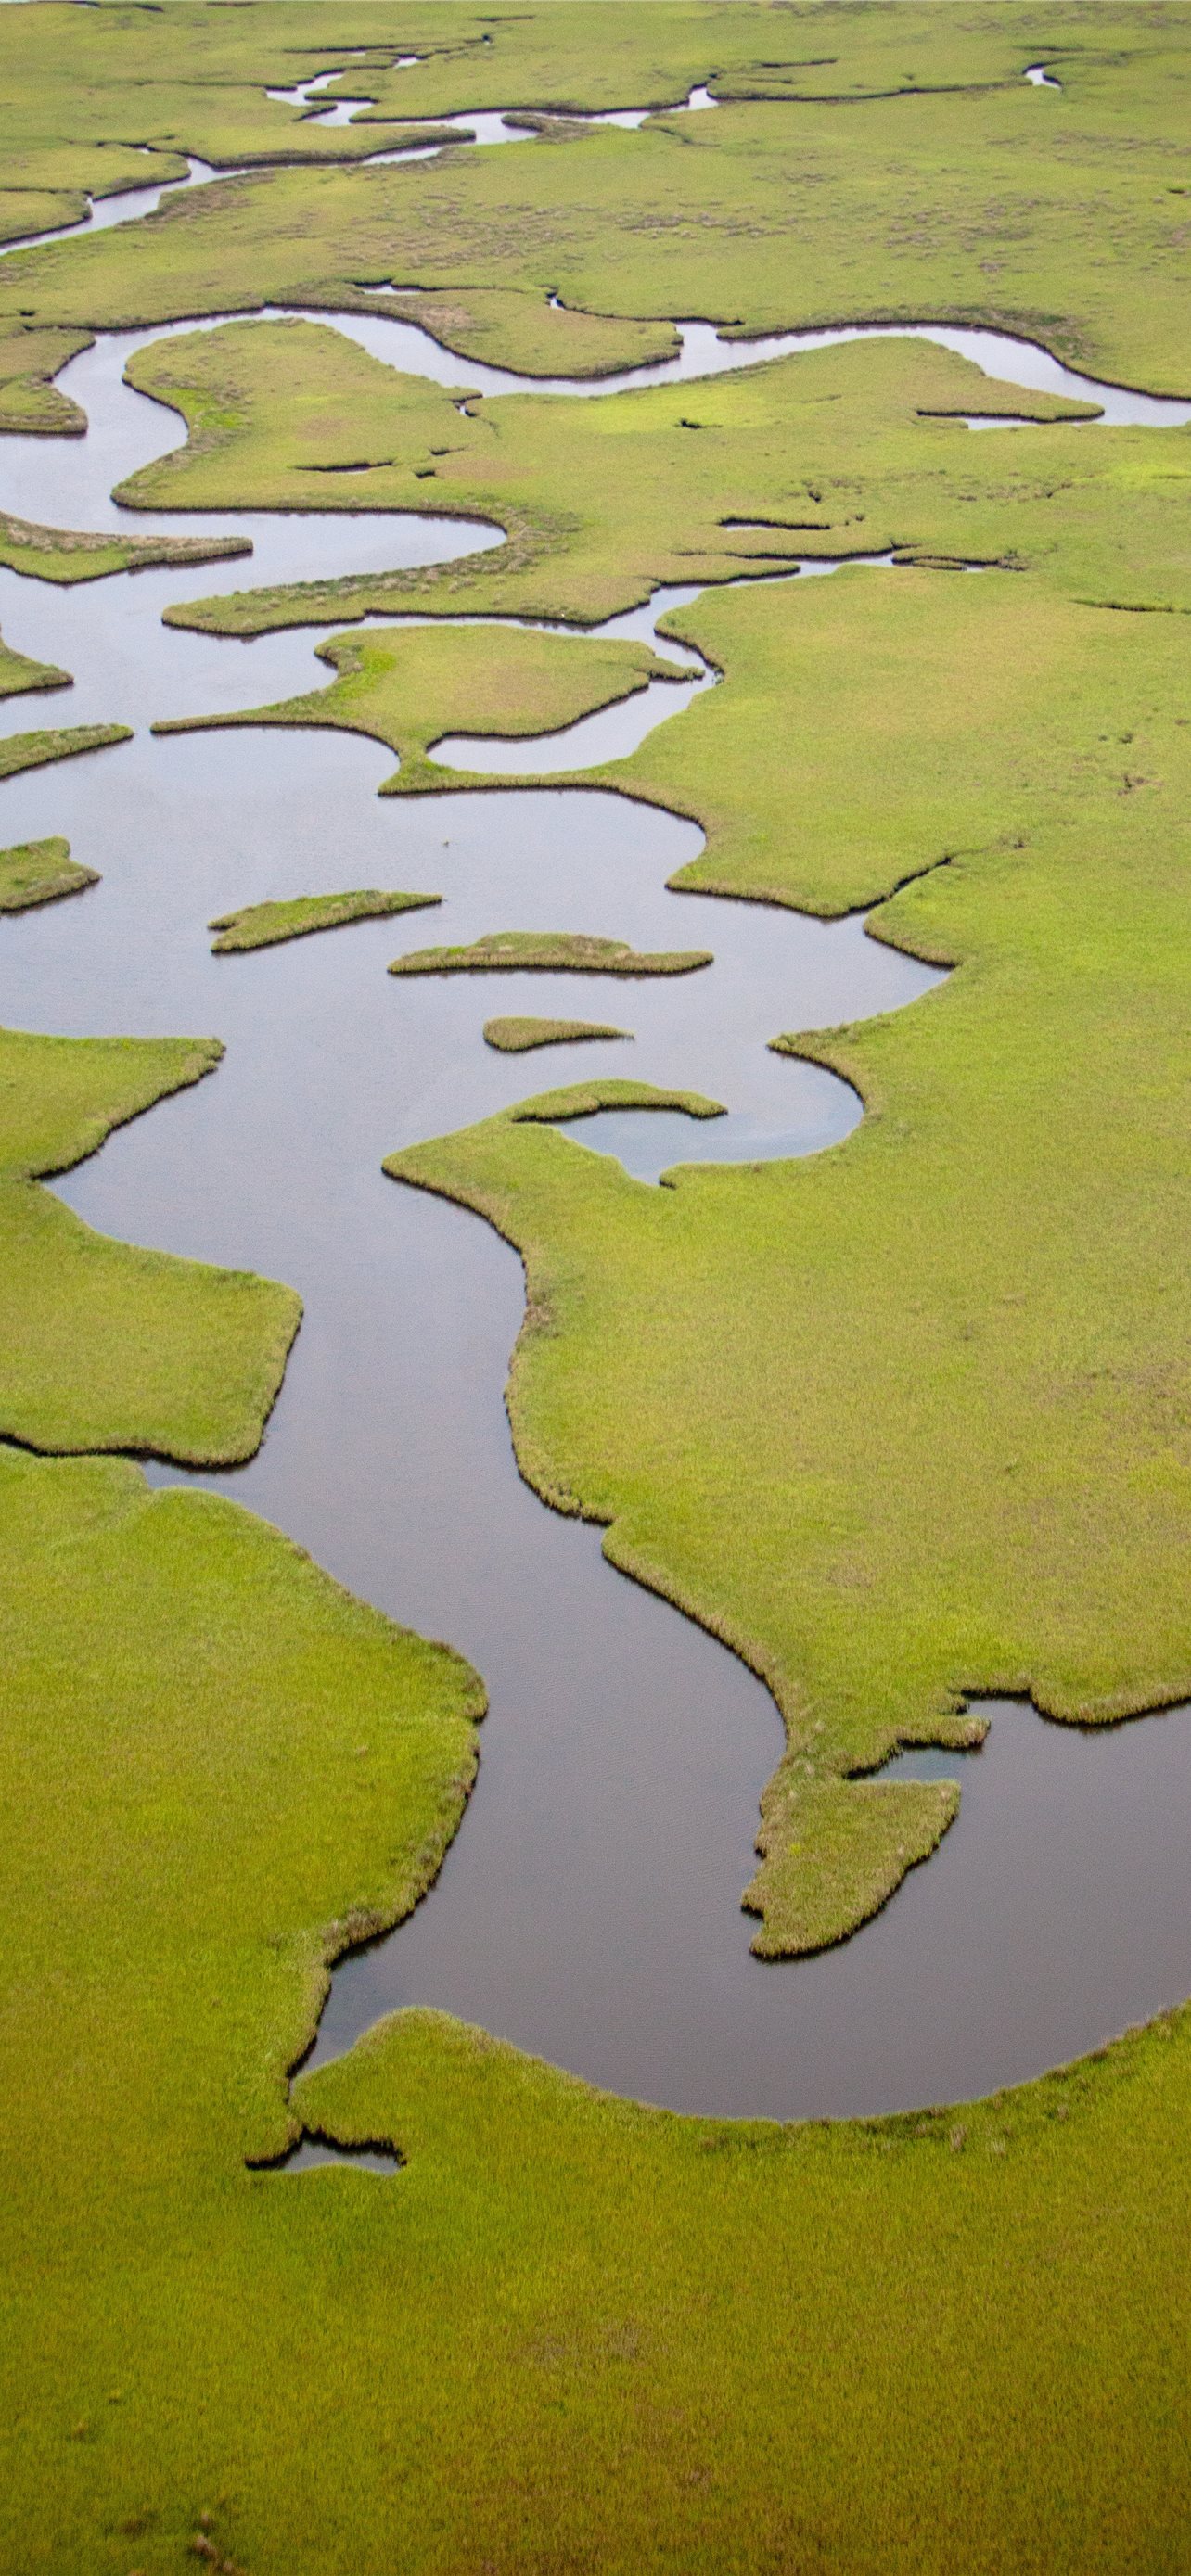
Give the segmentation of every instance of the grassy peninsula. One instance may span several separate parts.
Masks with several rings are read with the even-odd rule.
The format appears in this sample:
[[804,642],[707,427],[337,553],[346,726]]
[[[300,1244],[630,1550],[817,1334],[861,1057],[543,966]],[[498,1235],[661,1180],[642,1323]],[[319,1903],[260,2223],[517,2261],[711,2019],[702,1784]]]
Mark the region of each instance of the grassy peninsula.
[[60,689],[72,685],[72,675],[59,667],[40,663],[6,645],[0,637],[0,698],[39,691]]
[[[179,538],[70,531],[30,523],[0,511],[0,564],[24,576],[70,585],[120,572],[174,564],[199,564],[251,554],[251,539],[233,534]],[[0,427],[17,425],[0,419]],[[41,685],[63,685],[58,679]]]
[[132,738],[131,728],[121,725],[97,724],[77,727],[29,731],[0,738],[0,780],[37,767],[121,743]]
[[569,639],[518,627],[428,625],[330,638],[316,652],[337,674],[332,684],[277,704],[232,715],[168,721],[153,728],[163,734],[235,724],[340,727],[383,741],[400,754],[401,767],[381,788],[385,794],[440,792],[457,782],[451,769],[429,762],[427,752],[442,737],[464,729],[505,739],[552,732],[642,689],[655,677],[674,677],[674,670],[645,646],[617,641],[594,641],[578,647]]

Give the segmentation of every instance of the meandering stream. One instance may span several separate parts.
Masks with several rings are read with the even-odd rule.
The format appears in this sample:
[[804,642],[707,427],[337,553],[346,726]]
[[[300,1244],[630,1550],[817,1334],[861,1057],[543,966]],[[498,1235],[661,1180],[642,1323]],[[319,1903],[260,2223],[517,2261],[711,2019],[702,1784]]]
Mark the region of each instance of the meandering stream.
[[[710,2112],[854,2113],[969,2095],[1039,2070],[1191,1990],[1191,1910],[1183,1826],[1191,1736],[1181,1712],[1090,1737],[998,1705],[985,1751],[966,1758],[960,1822],[875,1923],[827,1958],[761,1967],[740,1910],[760,1792],[782,1742],[769,1695],[718,1643],[606,1566],[596,1531],[552,1516],[517,1478],[500,1396],[523,1297],[515,1256],[468,1213],[384,1180],[381,1156],[548,1085],[606,1072],[712,1092],[730,1113],[710,1127],[655,1114],[582,1128],[647,1178],[682,1154],[805,1153],[840,1139],[859,1112],[831,1076],[766,1052],[773,1034],[922,1001],[936,976],[844,923],[666,892],[665,879],[701,846],[695,827],[613,796],[552,787],[377,802],[393,754],[354,736],[256,731],[154,739],[155,717],[256,705],[312,685],[311,630],[235,643],[160,626],[165,604],[215,586],[437,561],[499,539],[463,522],[394,516],[228,514],[254,538],[252,567],[153,571],[64,591],[0,574],[0,620],[10,643],[75,672],[73,691],[13,705],[11,727],[112,718],[137,726],[133,744],[5,783],[0,840],[63,832],[104,883],[88,895],[2,925],[0,1012],[9,1022],[75,1033],[218,1031],[229,1051],[217,1075],[119,1133],[60,1193],[110,1233],[272,1273],[301,1289],[307,1316],[261,1454],[218,1485],[278,1522],[361,1595],[472,1657],[492,1695],[476,1795],[436,1886],[407,1926],[336,1972],[316,2054],[336,2053],[379,2013],[407,2000],[441,2004],[618,2090]],[[108,499],[113,483],[179,440],[178,422],[121,385],[127,355],[162,330],[105,336],[62,376],[91,421],[85,440],[7,439],[0,450],[0,503],[23,517],[82,529],[127,524]],[[397,948],[535,925],[713,950],[711,970],[658,985],[537,976],[395,985],[382,970]],[[434,916],[372,924],[246,957],[212,958],[203,926],[213,914],[267,897],[364,884],[426,888],[447,898]],[[484,1047],[483,1018],[520,1009],[616,1020],[634,1039],[512,1060]],[[499,396],[524,380],[451,358],[414,327],[352,314],[335,322],[397,364]],[[564,393],[713,370],[859,332],[796,334],[746,345],[687,324],[677,361]],[[1022,342],[931,327],[1013,381],[1087,394],[1089,387]],[[690,688],[663,684],[597,719],[605,758],[687,701]],[[1191,418],[1191,406],[1094,388],[1108,418]],[[581,726],[538,757],[585,764],[593,736]],[[222,518],[137,515],[136,526],[208,533]],[[647,633],[671,593],[611,630]],[[955,1771],[956,1757],[918,1755],[911,1767]]]

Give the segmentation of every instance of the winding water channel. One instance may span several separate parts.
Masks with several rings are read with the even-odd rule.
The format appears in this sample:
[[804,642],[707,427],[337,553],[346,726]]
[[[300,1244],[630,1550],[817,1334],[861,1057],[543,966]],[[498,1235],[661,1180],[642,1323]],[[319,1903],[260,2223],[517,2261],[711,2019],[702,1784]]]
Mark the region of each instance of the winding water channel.
[[[1182,1712],[1087,1735],[997,1703],[986,1749],[964,1759],[960,1821],[877,1921],[837,1953],[803,1963],[758,1964],[740,1908],[762,1785],[780,1753],[780,1724],[765,1689],[720,1645],[604,1563],[598,1532],[551,1515],[517,1477],[500,1395],[523,1304],[520,1265],[470,1214],[384,1180],[383,1154],[486,1114],[533,1089],[607,1071],[712,1093],[729,1115],[707,1126],[661,1114],[590,1121],[575,1138],[613,1150],[645,1181],[680,1157],[806,1153],[839,1141],[859,1109],[833,1076],[767,1052],[771,1035],[919,1002],[938,977],[845,922],[666,892],[665,879],[701,846],[694,826],[607,794],[550,787],[377,802],[394,755],[356,736],[259,731],[154,739],[154,718],[261,704],[311,685],[312,630],[238,643],[161,627],[163,606],[220,581],[190,566],[60,590],[0,573],[0,620],[8,642],[77,674],[45,710],[19,700],[11,726],[118,718],[138,728],[132,744],[5,783],[2,842],[61,832],[104,882],[88,895],[3,924],[0,1012],[10,1023],[67,1032],[219,1033],[228,1053],[218,1074],[118,1134],[59,1190],[91,1222],[116,1235],[271,1273],[301,1290],[306,1317],[259,1457],[216,1484],[280,1524],[361,1596],[468,1654],[490,1687],[478,1788],[437,1884],[406,1926],[337,1970],[314,2053],[336,2054],[380,2013],[411,2000],[442,2005],[617,2090],[704,2111],[792,2116],[865,2112],[969,2095],[1038,2071],[1191,1991],[1191,1900],[1184,1858],[1191,1737]],[[86,529],[128,523],[108,498],[113,483],[179,440],[179,422],[120,383],[127,356],[162,330],[105,336],[60,378],[89,415],[84,440],[7,439],[0,453],[2,506],[30,519]],[[712,969],[652,985],[540,976],[393,984],[382,971],[396,948],[510,927],[577,930],[715,952]],[[465,523],[397,516],[228,514],[254,541],[250,578],[263,583],[446,559],[499,539]],[[208,918],[267,897],[367,884],[438,891],[432,931],[382,922],[248,956],[211,958]],[[1191,418],[1191,405],[1090,387],[1020,341],[929,328],[1008,380],[1097,399],[1107,420]],[[630,747],[647,723],[672,720],[707,675],[698,668],[537,748],[543,775]],[[558,1050],[527,1064],[484,1047],[482,1019],[518,1009],[616,1020],[633,1041]],[[556,391],[584,396],[862,335],[849,329],[742,344],[690,324],[670,365]],[[524,380],[454,359],[412,326],[352,315],[335,322],[392,363],[499,396]],[[137,514],[136,526],[208,534],[221,518]],[[676,593],[607,629],[645,635]],[[902,1768],[954,1774],[958,1757],[919,1753]]]

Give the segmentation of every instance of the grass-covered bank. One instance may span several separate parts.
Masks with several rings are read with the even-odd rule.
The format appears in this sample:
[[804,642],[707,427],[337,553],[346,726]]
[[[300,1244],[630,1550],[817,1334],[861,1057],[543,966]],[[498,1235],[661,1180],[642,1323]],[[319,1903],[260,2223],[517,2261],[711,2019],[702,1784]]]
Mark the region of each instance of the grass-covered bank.
[[820,1947],[870,1914],[948,1822],[952,1795],[935,1784],[856,1782],[900,1741],[951,1741],[979,1722],[958,1713],[966,1692],[1028,1689],[1050,1713],[1081,1721],[1119,1717],[1191,1691],[1184,1538],[1191,1501],[1180,1361],[1191,1331],[1180,1248],[1187,1210],[1186,872],[1180,814],[1188,785],[1181,619],[1075,607],[1022,576],[855,571],[828,582],[732,592],[686,611],[685,629],[725,663],[724,683],[604,777],[672,800],[707,824],[708,848],[688,878],[834,911],[887,894],[873,931],[958,970],[926,1000],[885,1020],[787,1041],[853,1080],[870,1113],[844,1144],[802,1163],[687,1167],[659,1191],[515,1112],[396,1156],[388,1168],[485,1213],[526,1257],[529,1307],[509,1395],[520,1464],[548,1499],[608,1524],[607,1552],[736,1646],[771,1684],[786,1719],[789,1751],[765,1802],[763,1862],[748,1892],[764,1951]]
[[[69,585],[123,571],[186,563],[200,564],[251,553],[251,540],[235,534],[180,538],[71,531],[41,526],[0,511],[0,564],[24,576]],[[0,428],[16,428],[20,424],[5,421],[0,413]]]
[[194,1464],[230,1464],[255,1452],[281,1379],[302,1309],[292,1290],[251,1275],[118,1242],[94,1231],[40,1183],[95,1152],[109,1132],[168,1095],[213,1073],[223,1050],[218,1040],[65,1039],[5,1031],[0,1033],[0,1286],[8,1322],[0,1355],[0,1434],[38,1450],[82,1452],[89,1449],[150,1451]]

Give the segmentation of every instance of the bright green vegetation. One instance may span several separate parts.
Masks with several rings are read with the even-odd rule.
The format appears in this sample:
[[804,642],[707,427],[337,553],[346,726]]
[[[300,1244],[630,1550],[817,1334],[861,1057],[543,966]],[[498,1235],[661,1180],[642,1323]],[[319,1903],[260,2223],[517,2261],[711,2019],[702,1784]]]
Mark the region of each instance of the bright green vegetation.
[[502,1052],[522,1052],[545,1046],[589,1040],[626,1039],[632,1034],[606,1024],[525,1016],[494,1017],[484,1023],[483,1037],[490,1046]]
[[132,738],[132,729],[126,726],[97,724],[76,727],[31,731],[0,738],[0,780],[29,769],[124,742]]
[[538,291],[478,287],[438,289],[403,288],[382,294],[341,287],[320,292],[312,301],[339,309],[385,313],[419,324],[444,346],[466,359],[503,366],[527,376],[596,377],[669,358],[679,346],[676,327],[667,320],[637,321],[553,305]]
[[[121,571],[144,569],[158,565],[200,563],[251,553],[251,541],[246,537],[213,535],[210,539],[111,535],[50,529],[0,513],[0,564],[23,575],[69,585]],[[0,427],[16,426],[0,420]]]
[[115,1126],[212,1071],[223,1052],[218,1040],[63,1039],[3,1031],[0,1035],[0,1270],[6,1326],[0,1363],[0,1434],[41,1450],[127,1449],[156,1452],[192,1464],[230,1463],[253,1454],[277,1391],[301,1313],[292,1291],[256,1277],[115,1242],[89,1228],[39,1182],[93,1153]]
[[[382,80],[376,94],[386,116],[481,104],[563,106],[632,86],[674,102],[701,75],[737,100],[709,115],[658,119],[636,133],[603,127],[508,151],[451,152],[436,167],[287,168],[177,197],[144,223],[17,253],[4,263],[1,310],[49,326],[84,327],[353,296],[359,282],[394,277],[401,289],[507,292],[635,322],[695,312],[748,332],[843,319],[938,319],[1016,327],[1098,374],[1173,391],[1191,389],[1183,231],[1187,70],[1178,17],[1143,6],[1087,8],[991,7],[969,18],[927,9],[828,7],[790,12],[648,10],[653,35],[631,37],[625,7],[527,14],[523,35],[432,11],[426,33],[440,58],[426,70]],[[251,57],[263,69],[266,10],[196,12],[195,70],[212,38],[236,85],[194,82],[155,102],[151,67],[137,65],[137,138],[174,151],[184,136],[209,157],[349,159],[399,135],[368,124],[322,129],[241,90]],[[65,175],[62,160],[36,159],[23,132],[12,180],[34,186]],[[1040,53],[1061,64],[1062,96],[1032,91],[1020,75]],[[317,42],[311,16],[276,13],[281,43],[308,51]],[[416,10],[383,15],[411,51],[422,33]],[[146,43],[173,53],[180,33],[174,9]],[[33,78],[44,79],[47,48],[35,30]],[[113,13],[105,9],[82,44],[89,55]],[[87,93],[71,33],[71,88]]]
[[332,684],[272,706],[235,714],[163,722],[153,730],[168,733],[238,724],[340,727],[380,739],[400,754],[401,770],[384,783],[381,793],[440,792],[457,781],[450,768],[430,763],[426,753],[438,739],[460,730],[511,739],[551,732],[644,688],[652,677],[674,677],[674,669],[645,646],[614,640],[582,643],[529,629],[431,625],[331,638],[316,649],[337,675]]
[[390,63],[402,11],[373,6],[319,11],[302,6],[264,5],[231,13],[185,0],[165,14],[117,5],[98,8],[93,16],[51,0],[5,26],[5,82],[0,117],[4,183],[0,191],[0,237],[13,238],[31,228],[82,221],[88,192],[99,197],[184,176],[189,152],[218,165],[345,161],[400,141],[402,132],[319,127],[291,103],[267,98],[266,87],[289,87],[334,63],[343,47],[380,45],[379,61]]
[[[198,2535],[243,2569],[455,2576],[463,2560],[508,2576],[566,2566],[784,2571],[808,2562],[853,2571],[1053,2568],[1074,2576],[1177,2564],[1191,2500],[1184,2443],[1191,2015],[1177,2014],[1080,2067],[960,2111],[833,2126],[685,2120],[609,2097],[434,2012],[399,2013],[341,2060],[286,2087],[339,1949],[406,1911],[436,1867],[468,1793],[483,1693],[465,1666],[352,1601],[274,1531],[219,1498],[147,1491],[126,1463],[36,1462],[0,1453],[7,1863],[1,1887],[8,2169],[0,2216],[6,2308],[0,2367],[7,2446],[0,2538],[6,2564],[172,2576]],[[299,2124],[400,2149],[400,2172],[252,2173],[244,2162],[280,2153]]]
[[435,905],[442,900],[438,895],[364,890],[324,896],[312,896],[256,904],[213,920],[207,927],[219,934],[212,942],[213,953],[224,953],[253,950],[355,922]]
[[74,894],[100,881],[98,872],[70,860],[68,840],[59,836],[52,836],[0,851],[0,912],[18,912]]
[[[53,384],[52,378],[69,359],[91,344],[92,335],[86,331],[39,330],[19,324],[0,329],[0,431],[21,434],[82,434],[86,423],[79,407]],[[26,227],[13,205],[12,191],[0,190],[0,234],[9,223],[19,233]],[[34,214],[30,230],[55,221],[53,211]]]
[[61,668],[40,663],[6,645],[0,637],[0,699],[16,695],[72,686],[72,675]]
[[[1156,784],[1131,757],[1127,700],[1117,722],[1114,674],[1164,669],[1181,648],[1182,622],[1074,608],[1033,582],[991,571],[963,581],[901,567],[872,572],[856,566],[825,581],[715,591],[667,622],[726,672],[722,686],[700,698],[680,732],[660,727],[632,757],[592,775],[698,817],[708,834],[706,850],[671,880],[678,888],[773,900],[829,916],[866,906],[940,860],[1032,836],[1051,796],[1089,798],[1112,813]],[[779,705],[790,709],[788,735],[779,752],[773,731]]]
[[129,367],[137,386],[181,410],[192,431],[187,445],[122,484],[120,498],[141,507],[297,506],[450,511],[501,523],[509,544],[436,570],[362,576],[175,607],[168,622],[234,633],[381,610],[595,620],[646,599],[659,582],[722,581],[778,568],[800,556],[900,551],[925,558],[1040,563],[1080,595],[1102,583],[1113,597],[1165,602],[1189,599],[1188,481],[1167,431],[1095,432],[1057,426],[975,435],[956,414],[1030,411],[1060,420],[1078,407],[995,383],[966,361],[929,343],[890,339],[802,354],[736,375],[629,391],[592,402],[530,394],[459,410],[446,390],[402,376],[326,327],[296,322],[231,326],[150,346]]
[[219,2498],[231,2416],[197,2442],[193,2292],[210,2295],[212,2394],[221,2413],[228,2326],[257,2314],[270,2448],[293,2418],[275,2335],[292,2333],[311,2284],[294,2200],[245,2168],[245,2158],[275,2155],[295,2133],[284,2078],[312,2030],[332,1959],[351,1940],[400,1919],[435,1872],[470,1788],[484,1692],[468,1666],[350,1598],[281,1535],[221,1498],[149,1491],[128,1463],[34,1462],[0,1448],[6,1840],[3,2015],[10,2146],[19,2175],[0,2216],[6,2303],[5,2413],[25,2458],[19,2494],[6,2476],[4,2510],[15,2565],[32,2533],[49,2563],[115,2566],[173,2564],[203,2505]]
[[[642,1081],[608,1078],[560,1087],[517,1104],[506,1113],[513,1122],[563,1123],[593,1115],[603,1108],[654,1110],[677,1110],[699,1120],[724,1115],[723,1105],[696,1092],[663,1089]],[[397,1177],[406,1178],[400,1156],[391,1158],[383,1167]]]
[[[3,2563],[170,2576],[193,2546],[255,2576],[557,2576],[555,2571],[1148,2576],[1185,2558],[1191,2013],[1036,2084],[959,2111],[800,2128],[681,2119],[606,2097],[436,2013],[399,2013],[341,2061],[287,2085],[338,1952],[407,1911],[436,1870],[468,1795],[483,1689],[466,1667],[350,1600],[279,1534],[220,1499],[148,1491],[130,1464],[0,1450],[6,2183],[0,2213]],[[811,550],[1003,565],[977,580],[916,568],[718,593],[678,619],[725,679],[605,779],[703,821],[708,847],[681,881],[833,911],[876,902],[879,935],[956,966],[928,1001],[881,1022],[781,1040],[853,1079],[869,1113],[845,1145],[802,1165],[682,1168],[651,1191],[558,1130],[605,1104],[716,1110],[716,1103],[598,1080],[546,1094],[388,1167],[481,1211],[526,1254],[530,1299],[511,1394],[520,1462],[552,1503],[608,1524],[608,1552],[754,1661],[783,1707],[789,1751],[762,1805],[757,1949],[826,1942],[876,1906],[947,1825],[952,1791],[862,1777],[897,1740],[963,1740],[966,1692],[1015,1687],[1058,1716],[1100,1721],[1191,1690],[1186,1554],[1188,736],[1181,619],[1118,609],[1191,607],[1185,438],[1085,430],[935,352],[896,342],[594,404],[453,404],[311,328],[259,325],[146,353],[136,375],[185,413],[189,446],[136,483],[154,503],[462,509],[505,525],[509,544],[481,563],[199,607],[194,623],[241,630],[380,607],[598,618],[667,580],[718,582]],[[50,377],[91,323],[359,294],[384,276],[454,344],[533,365],[603,365],[691,309],[749,328],[875,312],[1013,323],[1103,371],[1187,386],[1181,10],[1057,7],[528,7],[494,20],[456,5],[71,10],[6,13],[7,229],[82,212],[82,188],[169,174],[181,151],[353,155],[390,133],[304,127],[262,89],[365,46],[342,80],[386,113],[672,101],[696,78],[770,102],[402,171],[285,173],[195,192],[149,223],[5,262],[0,423],[77,430]],[[103,1242],[37,1184],[217,1059],[215,1043],[0,1039],[0,1267],[6,1299],[0,1430],[54,1449],[144,1445],[196,1460],[246,1455],[278,1383],[297,1303],[272,1285]],[[339,639],[335,683],[277,720],[357,721],[401,752],[400,787],[459,785],[423,759],[440,730],[545,730],[556,692],[639,686],[583,644],[472,634]],[[401,2172],[258,2173],[302,2126],[398,2148]],[[1055,424],[975,438],[947,413],[1001,407]],[[1046,58],[1064,95],[1029,92],[1021,65]]]
[[[854,1081],[870,1113],[844,1145],[802,1164],[685,1168],[658,1192],[551,1132],[504,1117],[397,1157],[392,1169],[489,1213],[527,1258],[530,1318],[519,1351],[510,1400],[521,1468],[552,1502],[609,1524],[606,1551],[734,1645],[771,1685],[786,1720],[789,1751],[766,1805],[766,1860],[751,1889],[766,1950],[820,1946],[858,1923],[946,1821],[945,1800],[921,1784],[850,1785],[901,1741],[954,1741],[980,1726],[960,1713],[965,1693],[1025,1689],[1052,1715],[1085,1722],[1119,1717],[1191,1691],[1183,1532],[1190,1503],[1175,1354],[1191,1324],[1181,1243],[1189,1215],[1184,1140],[1191,1074],[1180,995],[1187,968],[1187,886],[1176,817],[1189,782],[1182,620],[1078,607],[1023,576],[863,572],[702,602],[683,624],[727,664],[727,679],[684,718],[680,801],[710,827],[699,882],[774,894],[828,914],[903,886],[875,919],[881,936],[958,970],[915,1008],[855,1028],[785,1041]],[[660,789],[664,732],[614,773]]]
[[713,963],[711,951],[635,952],[627,942],[575,933],[508,932],[484,936],[467,945],[439,947],[412,952],[395,960],[388,971],[396,976],[469,972],[524,971],[603,973],[629,977],[686,973]]

